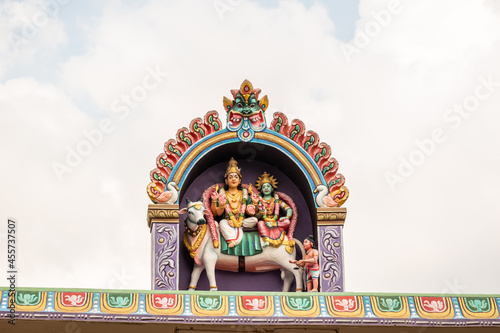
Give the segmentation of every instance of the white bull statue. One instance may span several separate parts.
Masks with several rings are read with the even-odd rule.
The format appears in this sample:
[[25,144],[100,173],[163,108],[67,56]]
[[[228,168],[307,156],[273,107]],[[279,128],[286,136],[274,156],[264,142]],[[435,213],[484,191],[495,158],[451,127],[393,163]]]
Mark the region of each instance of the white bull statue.
[[[218,289],[215,277],[215,269],[238,272],[241,265],[239,256],[223,254],[220,250],[220,247],[214,248],[211,235],[208,231],[207,222],[204,215],[209,213],[201,201],[193,202],[187,201],[187,206],[179,211],[180,214],[188,213],[186,220],[186,230],[184,234],[184,244],[195,261],[188,290],[195,290],[201,273],[205,268],[210,286],[210,291],[217,291]],[[241,257],[245,260],[244,266],[246,272],[264,272],[279,269],[281,270],[281,277],[284,281],[282,291],[288,292],[295,277],[296,291],[301,292],[303,289],[303,272],[294,264],[289,262],[296,259],[296,249],[294,248],[291,254],[286,251],[284,245],[277,247],[264,247],[262,253],[250,256]],[[299,246],[303,257],[305,252],[302,243],[294,238],[295,243]]]

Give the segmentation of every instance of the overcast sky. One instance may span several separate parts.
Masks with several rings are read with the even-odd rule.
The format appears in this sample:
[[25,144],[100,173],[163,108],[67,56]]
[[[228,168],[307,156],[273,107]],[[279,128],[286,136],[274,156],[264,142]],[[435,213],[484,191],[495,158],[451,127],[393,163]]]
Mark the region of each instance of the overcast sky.
[[246,78],[269,97],[268,122],[275,111],[285,112],[290,120],[297,117],[331,146],[350,191],[344,237],[346,292],[475,293],[500,294],[500,130],[500,4],[494,0],[427,0],[247,1],[243,0],[171,1],[130,1],[8,0],[0,2],[0,213],[1,271],[7,272],[6,237],[8,217],[16,220],[19,287],[150,289],[150,235],[146,222],[148,199],[145,188],[164,142],[175,136],[176,130],[212,109],[223,113],[222,100]]

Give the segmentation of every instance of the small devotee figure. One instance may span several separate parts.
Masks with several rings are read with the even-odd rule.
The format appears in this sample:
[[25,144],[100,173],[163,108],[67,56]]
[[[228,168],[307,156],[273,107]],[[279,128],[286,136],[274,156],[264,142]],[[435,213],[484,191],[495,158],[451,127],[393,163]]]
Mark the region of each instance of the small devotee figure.
[[248,193],[247,189],[241,186],[242,179],[241,175],[241,171],[238,167],[235,159],[231,157],[225,175],[225,187],[212,194],[211,210],[215,216],[219,216],[225,214],[223,219],[219,222],[220,232],[228,244],[229,249],[236,246],[243,240],[243,227],[254,227],[257,222],[257,218],[253,217],[245,217],[245,214],[252,215],[256,212],[253,204],[247,207]]
[[307,291],[318,292],[318,283],[320,268],[318,261],[319,253],[314,247],[315,243],[314,240],[313,235],[309,235],[306,239],[304,239],[303,245],[306,253],[303,259],[298,261],[294,260],[290,260],[290,263],[294,263],[300,267],[305,267],[307,276]]
[[[293,211],[284,201],[279,199],[278,195],[274,192],[277,187],[277,180],[271,175],[265,172],[256,180],[256,186],[259,191],[261,191],[261,197],[254,194],[251,197],[255,206],[256,204],[258,209],[257,218],[259,219],[258,226],[259,234],[264,242],[263,247],[271,246],[278,247],[283,244],[288,245],[287,231],[290,225],[290,219],[292,216]],[[280,217],[280,208],[286,212],[286,216]]]

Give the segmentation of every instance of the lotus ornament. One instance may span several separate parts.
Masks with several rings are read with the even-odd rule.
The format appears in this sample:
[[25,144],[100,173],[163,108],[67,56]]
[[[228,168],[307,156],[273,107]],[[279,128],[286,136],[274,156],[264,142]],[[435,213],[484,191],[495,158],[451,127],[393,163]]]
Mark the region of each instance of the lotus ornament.
[[476,300],[469,300],[468,303],[471,308],[473,308],[478,312],[486,310],[488,307],[488,303],[484,300],[474,299]]
[[261,310],[265,308],[265,301],[261,299],[256,299],[257,298],[250,300],[251,299],[247,299],[246,305],[251,307],[251,310]]
[[386,308],[387,308],[388,311],[395,311],[395,307],[396,309],[399,305],[401,303],[397,300],[396,300],[389,298],[386,299],[382,298],[381,301],[382,306]]
[[83,301],[83,299],[82,295],[67,295],[65,298],[66,301],[71,302],[69,303],[73,306],[76,306]]
[[208,310],[210,310],[217,309],[219,305],[219,301],[218,299],[210,298],[211,297],[201,298],[200,296],[199,302],[202,307]]
[[124,297],[118,296],[120,297],[110,297],[110,301],[109,303],[113,306],[118,307],[122,307],[126,306],[129,302],[129,298],[128,297]]
[[161,308],[168,308],[173,306],[175,301],[173,298],[169,298],[165,297],[161,298],[160,297],[156,297],[155,299],[157,303],[161,305]]
[[437,312],[439,312],[443,310],[444,308],[444,303],[441,301],[433,301],[429,302],[427,299],[423,304],[427,307],[432,309],[432,311]]
[[352,309],[350,308],[354,308],[355,304],[353,300],[352,299],[348,300],[347,299],[344,299],[340,300],[336,300],[335,304],[340,307],[344,307],[343,308],[344,311],[348,311]]
[[299,310],[303,310],[307,309],[310,305],[311,303],[310,301],[302,298],[292,298],[294,297],[290,298],[290,302],[292,306]]
[[39,297],[33,294],[25,293],[27,294],[19,294],[17,300],[20,305],[32,305],[36,303]]

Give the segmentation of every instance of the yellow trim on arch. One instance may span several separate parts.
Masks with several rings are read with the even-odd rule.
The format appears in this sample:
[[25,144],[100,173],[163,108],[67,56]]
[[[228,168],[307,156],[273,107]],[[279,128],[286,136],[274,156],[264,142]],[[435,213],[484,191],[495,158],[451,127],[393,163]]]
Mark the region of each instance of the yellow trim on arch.
[[178,169],[173,177],[173,181],[179,184],[181,178],[187,168],[191,163],[202,151],[211,146],[219,141],[235,138],[237,137],[237,132],[227,132],[222,134],[213,136],[214,137],[207,140],[199,145],[195,147],[190,151],[188,150],[189,154],[184,161],[180,164]]
[[[316,186],[322,183],[320,176],[316,171],[314,166],[304,154],[295,146],[286,140],[277,136],[268,133],[260,132],[255,132],[255,138],[265,141],[268,141],[276,144],[284,148],[292,154],[305,168],[311,177]],[[236,138],[238,134],[235,132],[228,132],[216,135],[190,150],[188,150],[189,154],[182,162],[173,176],[172,180],[178,183],[188,167],[197,156],[204,150],[220,141]]]
[[321,181],[314,167],[308,159],[302,153],[299,149],[289,142],[277,136],[262,132],[255,133],[255,138],[275,143],[281,146],[293,154],[300,162],[306,169],[312,178],[316,186],[321,184]]

